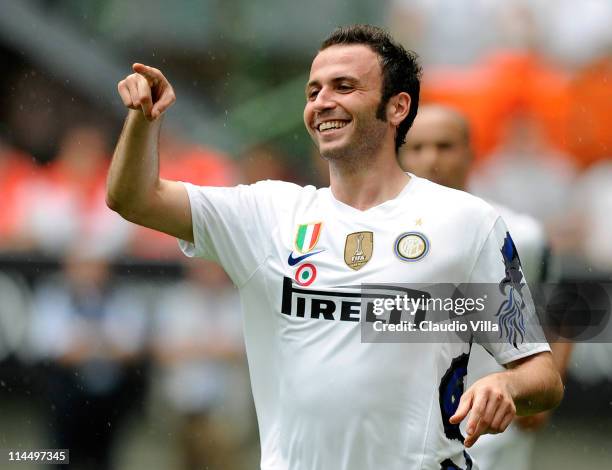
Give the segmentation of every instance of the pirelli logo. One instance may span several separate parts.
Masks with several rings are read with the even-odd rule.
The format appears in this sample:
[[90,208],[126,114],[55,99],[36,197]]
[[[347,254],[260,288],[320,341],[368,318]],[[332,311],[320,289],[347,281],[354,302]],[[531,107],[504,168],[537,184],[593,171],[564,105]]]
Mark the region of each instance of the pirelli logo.
[[[408,319],[406,312],[398,309],[391,310],[382,316],[374,314],[374,300],[382,298],[394,298],[397,294],[420,296],[424,293],[400,287],[388,286],[345,286],[352,291],[337,290],[331,291],[310,289],[301,287],[293,283],[292,279],[284,276],[283,283],[281,313],[288,316],[333,321],[359,322],[362,318],[367,322],[399,323]],[[411,321],[416,321],[425,316],[425,311],[417,311],[415,316],[410,317]],[[381,293],[382,288],[385,292]]]

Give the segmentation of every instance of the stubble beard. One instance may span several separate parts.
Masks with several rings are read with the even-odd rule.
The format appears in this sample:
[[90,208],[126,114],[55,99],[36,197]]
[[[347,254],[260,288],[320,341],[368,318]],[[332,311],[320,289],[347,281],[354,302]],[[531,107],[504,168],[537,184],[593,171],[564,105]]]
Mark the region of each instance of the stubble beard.
[[344,173],[353,173],[361,171],[370,167],[375,158],[375,156],[381,147],[386,133],[386,126],[382,124],[385,122],[377,117],[373,117],[369,126],[363,125],[359,126],[355,124],[353,139],[344,146],[325,149],[319,148],[319,152],[322,158],[328,161],[330,166]]

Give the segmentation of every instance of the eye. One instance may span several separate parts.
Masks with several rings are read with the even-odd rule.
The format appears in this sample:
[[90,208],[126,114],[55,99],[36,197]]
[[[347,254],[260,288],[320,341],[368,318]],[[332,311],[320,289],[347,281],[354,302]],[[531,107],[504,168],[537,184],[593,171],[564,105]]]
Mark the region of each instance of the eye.
[[308,90],[307,96],[308,100],[312,100],[311,101],[315,99],[319,92],[319,90],[315,88]]
[[420,152],[422,149],[422,144],[414,144],[410,146],[409,149],[410,150],[414,152]]
[[353,89],[352,85],[351,85],[347,83],[341,83],[337,88],[339,91],[344,92],[349,91]]

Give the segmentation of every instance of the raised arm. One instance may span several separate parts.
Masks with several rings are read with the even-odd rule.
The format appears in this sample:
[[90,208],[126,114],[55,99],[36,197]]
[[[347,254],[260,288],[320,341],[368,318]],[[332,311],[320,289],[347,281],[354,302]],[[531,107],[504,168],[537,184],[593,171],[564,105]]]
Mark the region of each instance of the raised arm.
[[193,233],[191,212],[187,193],[182,183],[160,179],[159,174],[159,165],[158,144],[162,115],[175,101],[175,95],[171,85],[159,70],[139,63],[133,65],[133,73],[118,83],[118,91],[126,107],[130,109],[114,153],[107,180],[106,205],[126,219],[137,224],[160,231],[193,243]]
[[516,415],[530,415],[556,407],[561,401],[563,394],[563,384],[550,352],[542,352],[513,362],[508,365],[508,370],[486,376],[474,383],[462,396],[455,415],[449,419],[452,424],[460,423],[469,413],[465,443],[466,447],[471,447],[481,434],[503,432]]

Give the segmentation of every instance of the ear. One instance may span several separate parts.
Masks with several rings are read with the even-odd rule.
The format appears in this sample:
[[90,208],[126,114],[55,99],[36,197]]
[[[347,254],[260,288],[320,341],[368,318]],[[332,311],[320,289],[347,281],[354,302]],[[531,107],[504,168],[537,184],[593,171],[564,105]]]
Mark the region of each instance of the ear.
[[389,99],[387,106],[387,120],[396,127],[405,119],[409,112],[411,102],[411,98],[409,94],[405,92],[401,92]]

